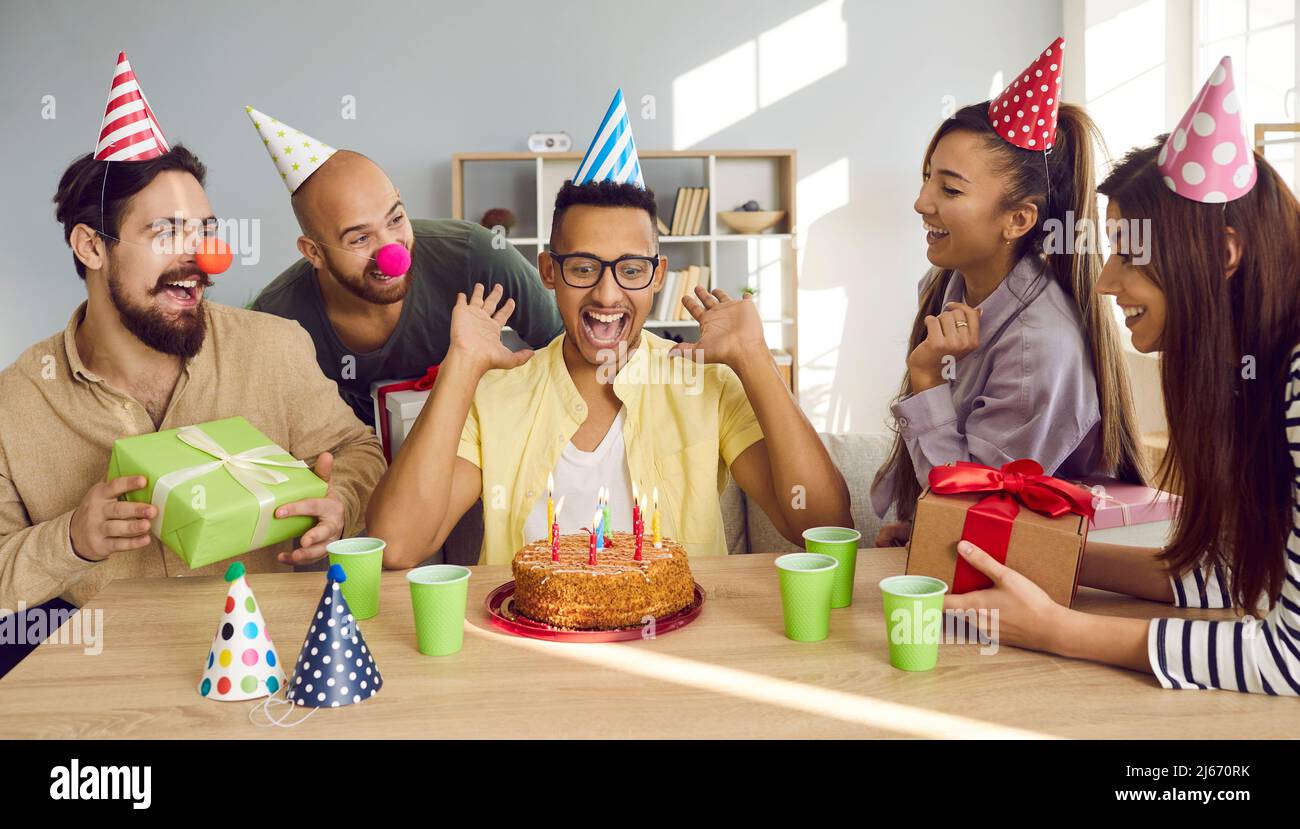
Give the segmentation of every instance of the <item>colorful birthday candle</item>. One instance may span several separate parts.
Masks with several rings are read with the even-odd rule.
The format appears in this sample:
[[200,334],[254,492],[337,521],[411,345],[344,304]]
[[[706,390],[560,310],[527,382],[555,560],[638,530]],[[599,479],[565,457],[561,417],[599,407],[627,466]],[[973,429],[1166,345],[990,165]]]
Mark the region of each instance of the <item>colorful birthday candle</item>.
[[610,493],[609,487],[604,487],[604,496],[602,500],[603,508],[602,524],[605,542],[612,544],[612,534],[609,501]]
[[633,480],[632,485],[633,516],[632,514],[633,524],[633,530],[634,534],[638,534],[638,529],[641,519],[641,510],[639,502],[639,492],[637,482]]
[[[633,531],[635,543],[634,561],[642,561],[642,553],[644,533],[644,525],[641,516],[643,509],[642,503],[634,503],[634,524]],[[644,500],[643,493],[640,500]]]
[[553,477],[553,473],[548,473],[547,490],[547,526],[549,527],[555,522],[555,513],[553,495],[554,484]]
[[596,549],[600,550],[604,550],[604,543],[603,510],[599,493],[598,496],[598,502],[596,508],[593,524],[596,541]]
[[588,564],[592,566],[597,565],[598,523],[601,516],[599,508],[593,517],[593,527],[597,527],[597,530],[589,530],[589,559]]
[[656,549],[662,549],[662,542],[660,520],[660,514],[658,509],[657,496],[657,486],[653,490],[652,501],[653,501],[652,524],[653,543]]
[[550,528],[551,536],[551,546],[552,562],[559,562],[559,530],[558,519],[564,504],[564,496],[561,496],[554,512],[553,521]]

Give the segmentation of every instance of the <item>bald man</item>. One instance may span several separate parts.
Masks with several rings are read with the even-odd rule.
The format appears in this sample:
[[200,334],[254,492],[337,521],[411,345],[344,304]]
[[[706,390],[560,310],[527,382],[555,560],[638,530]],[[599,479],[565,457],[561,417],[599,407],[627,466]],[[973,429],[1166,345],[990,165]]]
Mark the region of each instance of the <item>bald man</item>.
[[[552,293],[543,287],[536,269],[507,241],[494,242],[492,231],[470,222],[448,219],[410,220],[398,190],[379,166],[359,153],[340,149],[295,190],[291,201],[302,232],[296,243],[302,258],[273,280],[253,302],[253,309],[295,320],[313,337],[320,369],[337,383],[341,395],[363,422],[375,426],[369,388],[375,380],[415,378],[443,360],[449,345],[450,320],[457,293],[471,294],[474,284],[501,285],[506,298],[514,298],[516,306],[509,323],[523,341],[535,348],[543,347],[564,329]],[[412,264],[405,276],[387,277],[379,271],[373,256],[382,246],[399,242],[411,252]]]

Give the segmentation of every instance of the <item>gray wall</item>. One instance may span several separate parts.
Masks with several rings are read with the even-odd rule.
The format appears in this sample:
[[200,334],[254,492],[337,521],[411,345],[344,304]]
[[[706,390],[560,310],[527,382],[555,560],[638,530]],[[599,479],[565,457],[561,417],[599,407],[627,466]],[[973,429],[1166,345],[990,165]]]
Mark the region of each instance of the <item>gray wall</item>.
[[[824,3],[678,0],[590,3],[565,0],[481,3],[347,2],[252,3],[0,2],[0,135],[4,136],[0,209],[0,364],[8,364],[29,344],[62,328],[84,294],[49,203],[60,174],[70,160],[93,147],[116,54],[125,49],[170,141],[187,143],[209,165],[209,196],[219,216],[261,219],[263,259],[259,266],[231,268],[210,295],[221,302],[242,304],[293,259],[297,231],[284,189],[242,109],[248,103],[330,144],[362,150],[386,167],[416,216],[446,215],[450,208],[450,155],[455,151],[523,149],[524,136],[535,129],[565,130],[584,148],[614,87],[621,84],[633,105],[648,93],[658,100],[656,121],[633,120],[641,148],[673,147],[673,79],[752,41],[759,46],[789,20]],[[842,6],[847,63],[696,144],[712,148],[793,147],[799,151],[800,176],[847,166],[846,201],[807,226],[800,299],[804,403],[821,427],[877,432],[902,370],[905,339],[925,258],[918,219],[912,210],[921,153],[949,95],[959,104],[988,98],[991,77],[1023,68],[1061,31],[1061,3],[1041,0],[887,2],[848,0]],[[340,97],[357,96],[357,120],[340,118]],[[41,119],[43,95],[55,95],[57,118]]]

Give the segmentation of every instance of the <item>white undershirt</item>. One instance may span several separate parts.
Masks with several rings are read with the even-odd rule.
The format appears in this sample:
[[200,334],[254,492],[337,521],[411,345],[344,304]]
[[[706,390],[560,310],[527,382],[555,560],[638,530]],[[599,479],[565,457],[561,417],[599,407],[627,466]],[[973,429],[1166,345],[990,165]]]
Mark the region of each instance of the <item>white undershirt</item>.
[[[589,452],[580,450],[570,442],[566,444],[553,471],[555,504],[564,498],[563,510],[558,519],[560,534],[578,533],[582,527],[591,527],[600,487],[605,486],[610,490],[609,508],[612,531],[632,532],[632,503],[630,474],[627,463],[623,430],[625,410],[621,409],[598,447]],[[525,539],[530,542],[549,538],[550,527],[546,526],[547,494],[543,491],[534,504],[525,522]]]

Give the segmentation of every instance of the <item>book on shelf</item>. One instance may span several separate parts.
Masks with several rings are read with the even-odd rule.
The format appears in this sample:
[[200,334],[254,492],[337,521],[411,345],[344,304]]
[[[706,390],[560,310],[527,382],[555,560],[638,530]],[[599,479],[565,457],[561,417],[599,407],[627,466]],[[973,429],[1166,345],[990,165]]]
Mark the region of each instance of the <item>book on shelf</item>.
[[651,311],[650,318],[657,321],[665,321],[669,319],[670,299],[676,289],[680,275],[680,271],[670,270],[666,272],[664,282],[660,291],[656,297]]
[[671,225],[666,232],[662,225],[659,232],[674,236],[684,236],[699,235],[704,225],[708,200],[708,188],[698,187],[678,188]]
[[669,226],[663,221],[662,217],[656,215],[656,223],[658,231],[661,236],[666,235],[671,235]]
[[708,201],[708,188],[693,188],[695,192],[689,216],[687,235],[699,235],[701,231]]
[[688,200],[687,195],[687,188],[678,188],[676,199],[672,216],[672,220],[670,230],[670,235],[682,235],[682,228],[685,222],[685,213],[684,206]]
[[686,270],[686,274],[676,299],[674,320],[682,321],[691,319],[690,314],[682,304],[682,298],[693,294],[695,286],[700,284],[701,266],[691,265]]

